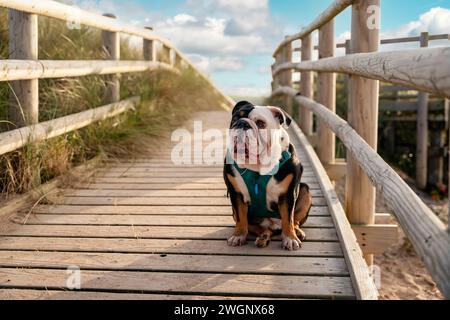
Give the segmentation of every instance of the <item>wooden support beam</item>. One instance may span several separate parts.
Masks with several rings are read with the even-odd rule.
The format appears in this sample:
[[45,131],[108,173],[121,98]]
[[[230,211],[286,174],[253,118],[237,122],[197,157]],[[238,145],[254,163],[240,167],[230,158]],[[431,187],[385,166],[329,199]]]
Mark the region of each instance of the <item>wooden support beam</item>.
[[[300,92],[302,96],[311,99],[313,98],[313,76],[311,71],[305,71],[301,73]],[[308,109],[304,107],[300,107],[300,127],[306,136],[311,136],[313,132],[313,115]],[[301,57],[301,61],[308,61],[312,59],[312,48],[311,35],[309,34],[302,38]]]
[[362,250],[365,255],[381,254],[390,246],[398,242],[398,225],[379,225],[373,224],[371,225],[352,225],[352,228],[356,236],[358,242]]
[[[105,51],[107,60],[112,60],[116,61],[120,60],[120,35],[118,32],[102,31],[102,35],[103,47]],[[104,102],[107,103],[112,103],[120,101],[120,86],[119,75],[109,75],[105,77],[106,81],[106,88]],[[112,19],[116,19],[116,16],[112,14],[104,14],[104,16]]]
[[[349,79],[349,99],[348,122],[363,139],[375,150],[377,149],[378,109],[379,82],[352,75]],[[347,153],[347,167],[345,201],[346,213],[351,224],[366,225],[374,224],[375,216],[375,200],[376,194],[375,189],[370,180],[361,168],[351,153]],[[354,53],[378,51],[379,43],[379,29],[369,29],[367,24],[368,18],[368,7],[374,5],[380,7],[380,0],[356,0],[353,4],[352,8],[351,45],[351,52]],[[373,256],[367,255],[364,257],[370,266],[373,262]]]
[[[418,189],[424,190],[427,186],[428,144],[428,112],[429,94],[420,91],[418,101],[417,126],[416,165],[416,178],[415,182]],[[428,32],[422,32],[420,36],[420,46],[423,48],[428,47],[429,37]]]
[[133,97],[122,101],[96,108],[91,109],[59,118],[9,131],[0,133],[0,155],[19,149],[29,143],[34,143],[45,140],[73,131],[87,126],[95,122],[100,121],[115,116],[132,109],[140,102],[140,97]]
[[324,166],[329,177],[331,181],[336,181],[346,176],[347,169],[346,171],[347,164],[344,159],[341,159],[345,161],[336,161],[332,163],[325,164]]
[[[329,108],[332,112],[336,112],[336,75],[333,73],[326,73],[320,72],[318,75],[317,98],[319,103]],[[319,158],[324,165],[334,163],[335,157],[335,135],[327,127],[324,122],[319,119],[318,122],[318,132],[319,142],[317,147],[317,151]],[[335,46],[334,37],[334,20],[330,20],[327,24],[323,25],[319,30],[319,57],[320,59],[334,56],[334,50]]]
[[[156,50],[156,46],[155,40],[151,40],[143,38],[143,55],[145,60],[149,61],[153,61],[153,62],[157,61]],[[145,27],[145,29],[152,31],[154,29],[150,27]]]
[[[287,43],[282,51],[283,57],[282,59],[283,63],[290,62],[292,62],[292,43],[290,42],[288,43]],[[285,99],[284,103],[285,111],[290,115],[292,115],[293,111],[293,101],[291,97],[285,95],[284,99]],[[284,72],[283,79],[283,86],[287,86],[292,87],[292,71],[293,70],[289,69]]]
[[[9,10],[8,14],[9,22],[9,58],[21,60],[38,60],[38,19],[37,15],[14,10]],[[11,128],[21,127],[38,123],[39,116],[39,105],[38,80],[22,80],[10,82],[12,91],[10,97],[9,119],[12,123]]]

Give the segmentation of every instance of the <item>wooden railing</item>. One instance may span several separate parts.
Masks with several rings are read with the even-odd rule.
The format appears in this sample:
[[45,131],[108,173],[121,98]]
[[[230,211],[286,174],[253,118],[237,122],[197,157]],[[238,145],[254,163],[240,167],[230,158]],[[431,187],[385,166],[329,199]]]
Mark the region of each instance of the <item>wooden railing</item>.
[[[384,52],[378,52],[380,43],[388,43],[420,41],[424,47],[423,37],[417,37],[385,40],[380,42],[378,28],[369,28],[366,21],[375,13],[373,5],[380,9],[380,0],[337,0],[311,24],[295,35],[286,37],[277,48],[274,55],[276,61],[272,68],[273,76],[272,95],[293,99],[300,105],[299,122],[302,131],[308,136],[312,136],[312,112],[318,119],[317,152],[325,167],[335,165],[334,134],[340,139],[347,149],[345,208],[347,217],[359,239],[364,242],[384,226],[375,226],[375,187],[384,197],[386,202],[444,295],[450,299],[450,232],[443,223],[423,202],[395,171],[376,153],[377,145],[379,80],[450,99],[450,47]],[[346,48],[346,56],[334,57],[334,17],[350,6],[352,10],[351,40],[340,46]],[[349,74],[348,111],[348,123],[335,114],[336,83],[333,73]],[[312,62],[311,32],[319,30],[319,60]],[[296,40],[301,40],[301,47],[293,50],[301,51],[301,63],[293,63],[289,57],[292,56],[292,42]],[[299,91],[292,88],[292,71],[301,71]],[[313,101],[313,82],[312,71],[318,72],[317,96],[318,102]],[[363,250],[368,264],[372,263],[371,251]],[[448,35],[436,35],[427,39],[448,39]]]
[[[176,48],[167,40],[158,36],[148,28],[140,28],[120,23],[112,14],[99,15],[57,2],[46,0],[0,0],[0,7],[9,8],[9,60],[0,60],[0,81],[11,81],[13,108],[9,119],[18,129],[0,133],[0,155],[17,149],[29,143],[48,139],[87,126],[97,121],[116,116],[133,108],[140,100],[139,96],[120,101],[120,84],[118,74],[124,73],[147,72],[157,69],[179,74],[181,68],[190,68],[201,76],[227,108],[231,107],[234,101],[218,90],[210,80],[202,73]],[[38,80],[46,78],[77,77],[88,75],[106,75],[107,85],[105,95],[107,105],[41,123],[38,121],[39,111]],[[74,61],[38,60],[38,15],[46,16],[95,28],[101,29],[103,45],[109,60]],[[143,38],[143,55],[146,61],[120,61],[120,33]],[[157,58],[158,42],[164,58],[171,63],[158,62]]]

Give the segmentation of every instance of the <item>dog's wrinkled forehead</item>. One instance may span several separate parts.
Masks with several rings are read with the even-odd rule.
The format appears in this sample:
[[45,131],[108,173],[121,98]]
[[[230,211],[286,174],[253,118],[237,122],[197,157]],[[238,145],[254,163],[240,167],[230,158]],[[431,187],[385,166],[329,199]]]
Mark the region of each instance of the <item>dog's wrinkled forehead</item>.
[[242,101],[237,103],[232,112],[231,128],[239,120],[243,118],[247,118],[254,121],[259,120],[264,120],[269,127],[276,128],[279,124],[288,127],[291,123],[291,119],[281,108],[270,106],[256,106],[251,103],[247,101]]

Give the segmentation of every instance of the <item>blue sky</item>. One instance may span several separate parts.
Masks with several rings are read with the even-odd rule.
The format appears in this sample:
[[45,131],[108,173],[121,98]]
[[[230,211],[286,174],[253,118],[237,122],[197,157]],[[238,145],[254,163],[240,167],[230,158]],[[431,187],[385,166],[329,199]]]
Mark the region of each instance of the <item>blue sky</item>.
[[[286,35],[297,32],[306,25],[331,4],[333,0],[126,0],[67,0],[81,7],[101,13],[108,12],[114,13],[121,19],[133,24],[153,26],[156,32],[169,39],[190,57],[192,61],[208,74],[220,88],[232,95],[249,96],[263,95],[268,93],[271,79],[269,68],[273,61],[271,54],[279,41]],[[450,33],[450,0],[382,0],[381,37],[416,35],[422,31],[429,31],[433,33]],[[335,36],[339,42],[347,38],[350,27],[350,8],[336,18]],[[397,46],[390,46],[388,50],[395,50]],[[450,44],[446,41],[438,44]]]

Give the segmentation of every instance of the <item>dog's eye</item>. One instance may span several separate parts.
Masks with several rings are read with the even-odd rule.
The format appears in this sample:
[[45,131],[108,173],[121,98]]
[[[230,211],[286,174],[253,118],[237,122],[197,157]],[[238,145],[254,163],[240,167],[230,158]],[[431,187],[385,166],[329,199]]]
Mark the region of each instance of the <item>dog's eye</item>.
[[257,120],[259,121],[256,121],[256,124],[259,129],[264,129],[266,126],[265,122],[261,120]]

